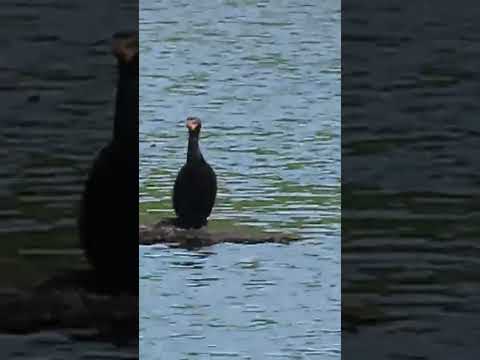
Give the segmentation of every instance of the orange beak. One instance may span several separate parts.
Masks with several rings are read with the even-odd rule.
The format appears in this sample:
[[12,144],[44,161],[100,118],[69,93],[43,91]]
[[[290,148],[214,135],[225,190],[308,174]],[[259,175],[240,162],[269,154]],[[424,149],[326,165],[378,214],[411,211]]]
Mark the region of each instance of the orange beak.
[[125,63],[129,63],[134,56],[138,53],[138,43],[139,45],[138,33],[125,39],[115,39],[112,46],[112,50],[114,55],[119,59]]
[[198,122],[195,120],[187,120],[186,126],[188,129],[193,131],[194,130],[198,127]]

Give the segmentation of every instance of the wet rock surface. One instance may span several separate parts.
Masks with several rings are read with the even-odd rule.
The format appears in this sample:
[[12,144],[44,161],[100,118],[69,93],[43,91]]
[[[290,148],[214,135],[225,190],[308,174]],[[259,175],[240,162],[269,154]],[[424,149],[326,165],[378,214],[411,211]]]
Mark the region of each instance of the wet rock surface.
[[189,249],[209,246],[221,243],[253,244],[266,243],[276,243],[287,244],[293,241],[299,240],[299,238],[291,234],[283,233],[246,232],[244,232],[240,229],[233,228],[225,230],[217,230],[209,229],[208,225],[199,229],[182,229],[175,226],[173,219],[165,219],[153,225],[140,225],[139,232],[139,241],[141,245],[165,244],[169,246]]
[[4,289],[0,291],[0,310],[3,315],[0,324],[0,333],[27,334],[47,330],[55,330],[66,334],[72,338],[79,340],[100,340],[125,345],[138,341],[138,295],[123,292],[114,288],[106,289],[98,283],[93,273],[89,271],[80,271],[57,276],[39,284],[32,289]]

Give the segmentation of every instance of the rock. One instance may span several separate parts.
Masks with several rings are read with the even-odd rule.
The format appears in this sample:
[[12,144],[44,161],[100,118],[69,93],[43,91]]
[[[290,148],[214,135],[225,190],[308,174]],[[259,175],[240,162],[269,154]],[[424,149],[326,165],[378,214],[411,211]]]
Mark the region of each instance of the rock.
[[165,244],[169,246],[191,249],[222,243],[252,244],[267,243],[277,243],[286,244],[299,239],[292,234],[255,232],[243,232],[240,228],[236,231],[233,229],[227,231],[210,229],[206,226],[199,229],[184,229],[178,228],[173,225],[173,219],[165,219],[154,225],[140,225],[139,232],[139,241],[141,245]]
[[[120,344],[130,343],[138,338],[138,294],[133,294],[114,292],[99,292],[90,285],[95,281],[78,281],[95,275],[89,271],[83,271],[81,277],[77,274],[65,274],[51,279],[31,289],[12,292],[7,296],[0,296],[0,311],[3,315],[0,324],[0,332],[5,333],[25,334],[47,330],[53,330],[66,333],[77,334],[80,328],[84,331],[84,337],[89,337],[93,340],[105,340]],[[71,331],[77,328],[77,332]]]

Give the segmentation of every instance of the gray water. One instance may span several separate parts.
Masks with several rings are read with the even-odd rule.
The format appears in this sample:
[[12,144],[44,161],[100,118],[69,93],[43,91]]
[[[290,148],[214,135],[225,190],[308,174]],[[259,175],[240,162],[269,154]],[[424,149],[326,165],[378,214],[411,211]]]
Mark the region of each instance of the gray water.
[[184,251],[157,246],[140,248],[140,351],[142,359],[264,359],[273,358],[300,359],[340,359],[340,1],[206,1],[198,2],[141,0],[140,5],[140,42],[141,52],[140,75],[140,143],[141,223],[172,215],[170,195],[176,174],[185,160],[187,136],[184,121],[187,116],[199,116],[203,121],[201,145],[204,156],[216,171],[219,185],[218,198],[208,226],[222,223],[235,227],[254,226],[265,231],[286,231],[299,234],[303,241],[286,246],[266,244],[252,246],[224,244],[197,251]]
[[342,313],[346,330],[355,327],[356,332],[344,331],[342,338],[342,354],[349,359],[365,358],[372,359],[478,359],[479,319],[479,292],[478,189],[480,169],[478,159],[478,106],[479,8],[474,6],[460,7],[447,1],[415,3],[374,1],[357,4],[344,3],[343,51],[342,98],[342,184],[343,188],[342,211],[342,267]]
[[[137,15],[135,3],[129,0],[95,2],[38,0],[30,2],[11,0],[0,3],[0,20],[2,24],[2,53],[0,57],[0,94],[2,98],[0,137],[0,280],[1,302],[7,301],[12,288],[30,287],[50,277],[54,273],[86,265],[78,245],[76,224],[77,208],[86,175],[96,152],[111,138],[116,62],[111,53],[111,37],[116,32],[130,29],[130,24],[135,24]],[[34,358],[71,359],[92,358],[92,354],[116,354],[111,358],[117,358],[122,354],[130,358],[137,348],[117,349],[106,343],[79,342],[67,338],[60,331],[24,336],[0,335],[0,358],[30,359]],[[36,252],[53,253],[54,249],[58,255],[28,255]],[[131,22],[132,10],[135,20]]]

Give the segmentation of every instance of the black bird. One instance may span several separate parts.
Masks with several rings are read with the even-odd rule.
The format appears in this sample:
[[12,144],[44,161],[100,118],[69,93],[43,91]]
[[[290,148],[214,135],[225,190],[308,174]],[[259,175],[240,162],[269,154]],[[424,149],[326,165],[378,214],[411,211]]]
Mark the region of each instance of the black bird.
[[193,117],[188,117],[186,124],[189,134],[187,161],[179,172],[175,182],[173,193],[173,206],[177,216],[176,225],[185,228],[199,228],[207,224],[207,219],[211,213],[215,201],[217,189],[216,175],[214,171],[202,156],[199,145],[199,137],[202,124],[199,118]]
[[123,35],[114,38],[113,51],[118,63],[118,73],[113,135],[112,141],[97,154],[86,182],[81,204],[79,220],[79,235],[87,257],[100,281],[116,289],[125,289],[138,292],[138,126],[139,122],[138,111],[138,34]]

